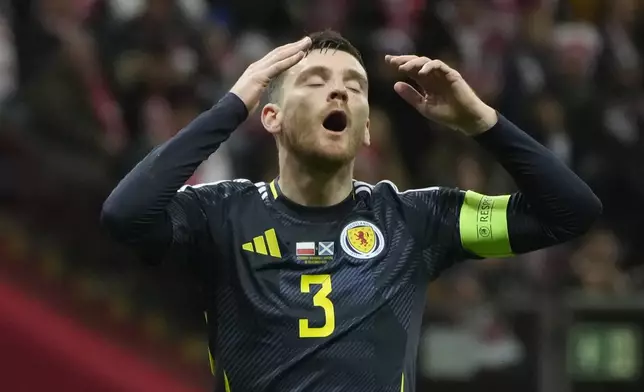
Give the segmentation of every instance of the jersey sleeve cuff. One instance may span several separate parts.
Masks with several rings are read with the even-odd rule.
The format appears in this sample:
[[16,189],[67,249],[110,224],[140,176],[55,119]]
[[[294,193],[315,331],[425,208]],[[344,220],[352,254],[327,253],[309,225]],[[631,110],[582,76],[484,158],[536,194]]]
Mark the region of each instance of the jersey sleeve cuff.
[[242,100],[235,94],[231,92],[229,92],[223,96],[215,106],[216,107],[225,107],[226,112],[227,112],[234,116],[238,121],[240,123],[246,120],[249,114],[248,109]]
[[487,131],[473,137],[474,140],[487,150],[494,153],[502,153],[510,149],[514,149],[519,144],[521,144],[528,135],[526,134],[514,124],[501,114],[497,112],[498,120],[496,124]]

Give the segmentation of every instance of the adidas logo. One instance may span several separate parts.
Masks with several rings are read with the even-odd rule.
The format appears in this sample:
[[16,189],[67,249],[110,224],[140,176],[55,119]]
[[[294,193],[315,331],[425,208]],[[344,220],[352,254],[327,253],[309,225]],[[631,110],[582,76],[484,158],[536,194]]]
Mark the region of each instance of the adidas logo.
[[277,258],[281,258],[281,254],[278,243],[275,230],[274,229],[270,229],[265,231],[264,235],[261,235],[253,238],[253,241],[242,244],[242,249],[249,252],[264,255],[269,255]]

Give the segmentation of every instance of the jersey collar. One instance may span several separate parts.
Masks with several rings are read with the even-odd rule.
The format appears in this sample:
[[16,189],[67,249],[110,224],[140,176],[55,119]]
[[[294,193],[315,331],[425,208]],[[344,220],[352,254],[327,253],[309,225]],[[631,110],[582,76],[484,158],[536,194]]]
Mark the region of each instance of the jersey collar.
[[351,212],[356,205],[355,186],[350,195],[341,202],[335,205],[326,207],[316,207],[304,206],[293,201],[284,196],[279,186],[278,182],[279,176],[268,184],[268,191],[269,197],[275,207],[292,216],[310,220],[319,220],[332,221],[345,218],[347,214]]

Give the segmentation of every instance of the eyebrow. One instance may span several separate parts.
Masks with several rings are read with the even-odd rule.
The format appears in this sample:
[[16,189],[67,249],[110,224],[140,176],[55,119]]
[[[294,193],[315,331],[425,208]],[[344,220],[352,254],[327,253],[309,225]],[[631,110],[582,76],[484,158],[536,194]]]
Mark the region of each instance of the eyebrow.
[[[318,75],[324,77],[328,77],[331,72],[329,68],[325,66],[319,65],[317,66],[313,66],[302,71],[297,77],[295,81],[296,85],[297,84],[303,83],[306,78],[312,75]],[[363,74],[358,71],[354,69],[348,69],[344,71],[345,78],[356,80],[365,88],[368,87],[368,80]]]
[[345,71],[345,72],[350,79],[353,79],[358,81],[360,85],[364,88],[368,88],[368,79],[361,73],[354,69],[349,69]]
[[308,68],[307,68],[300,73],[297,77],[295,81],[296,85],[304,82],[306,78],[312,75],[318,75],[324,77],[328,77],[331,71],[327,67],[323,66],[313,66]]

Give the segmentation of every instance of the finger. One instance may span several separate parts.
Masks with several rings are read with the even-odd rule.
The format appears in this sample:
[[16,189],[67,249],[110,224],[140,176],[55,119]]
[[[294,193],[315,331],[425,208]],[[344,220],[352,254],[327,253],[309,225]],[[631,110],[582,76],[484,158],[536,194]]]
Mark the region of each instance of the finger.
[[440,70],[442,73],[447,74],[451,74],[455,73],[458,74],[458,72],[454,70],[454,69],[450,67],[442,61],[440,60],[433,60],[434,64],[433,65],[433,69]]
[[394,86],[394,90],[409,104],[415,108],[420,109],[424,103],[424,96],[413,87],[405,82],[397,82]]
[[439,68],[445,75],[446,79],[450,82],[455,82],[462,78],[461,74],[456,70],[452,68],[443,62],[439,60]]
[[306,36],[301,39],[297,41],[281,46],[276,49],[276,53],[287,52],[291,52],[298,49],[301,50],[307,49],[312,43],[312,39],[308,36]]
[[425,76],[426,75],[434,75],[435,78],[452,83],[456,82],[462,78],[459,72],[454,69],[450,67],[442,61],[438,60],[434,60],[435,64],[432,65],[432,69],[428,70],[426,73],[419,71],[419,75]]
[[418,58],[418,56],[414,55],[399,55],[401,56],[386,55],[385,57],[385,61],[393,65],[395,65],[399,66],[414,59]]
[[277,48],[262,59],[262,66],[267,67],[278,62],[290,57],[296,54],[300,51],[304,51],[308,49],[312,42],[310,37],[305,37],[300,40]]
[[300,51],[296,53],[269,66],[266,70],[268,78],[274,78],[293,66],[303,59],[305,55],[305,51]]
[[296,54],[300,51],[304,51],[308,49],[312,43],[311,38],[307,36],[298,41],[294,42],[278,47],[269,53],[260,61],[264,63],[263,66],[269,66],[292,56]]
[[421,69],[424,65],[431,61],[429,58],[425,57],[420,57],[415,59],[414,59],[400,66],[399,65],[399,70],[403,72],[412,72],[412,71]]
[[418,75],[423,75],[421,76],[429,75],[432,71],[437,70],[442,70],[441,61],[439,60],[431,60],[423,65],[421,69],[418,71]]
[[290,43],[279,46],[273,49],[269,54],[274,54],[286,51],[289,51],[297,47],[303,47],[311,44],[311,38],[307,36],[304,37],[297,41],[291,42]]

